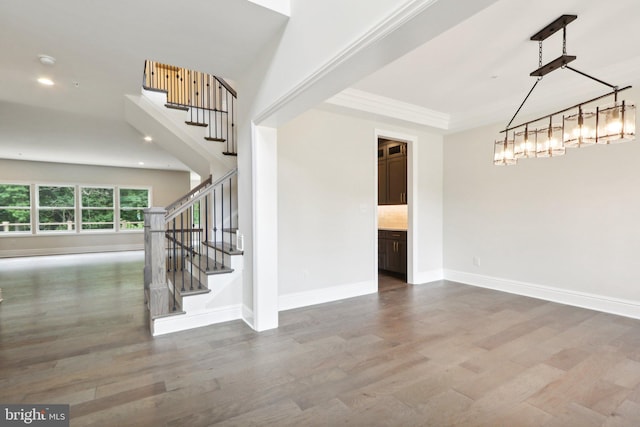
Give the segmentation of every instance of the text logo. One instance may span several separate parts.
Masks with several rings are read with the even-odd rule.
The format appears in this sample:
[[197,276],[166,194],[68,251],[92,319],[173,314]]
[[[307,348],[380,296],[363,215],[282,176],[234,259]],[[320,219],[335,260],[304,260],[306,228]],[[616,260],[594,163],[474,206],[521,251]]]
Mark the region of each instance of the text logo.
[[0,427],[30,426],[41,427],[69,427],[69,405],[21,404],[0,404]]

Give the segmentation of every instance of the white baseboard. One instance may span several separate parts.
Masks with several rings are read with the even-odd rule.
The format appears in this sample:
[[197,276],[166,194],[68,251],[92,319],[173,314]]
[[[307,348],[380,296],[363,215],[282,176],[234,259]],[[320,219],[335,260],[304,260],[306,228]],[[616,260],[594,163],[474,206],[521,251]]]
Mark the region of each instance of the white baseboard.
[[242,307],[242,320],[250,327],[255,330],[254,314],[252,309],[247,306],[243,304]]
[[587,293],[534,284],[451,270],[444,270],[444,279],[471,285],[526,296],[549,301],[598,311],[632,318],[640,319],[640,301],[634,301]]
[[330,287],[303,292],[280,295],[278,299],[278,305],[279,311],[287,310],[319,304],[370,294],[377,292],[377,283],[374,281],[365,281],[356,283]]
[[441,269],[435,269],[437,270],[424,271],[415,273],[413,277],[413,285],[417,285],[424,284],[437,281],[444,279],[444,271]]
[[113,245],[95,246],[73,247],[45,248],[20,249],[12,250],[0,250],[0,258],[26,257],[31,256],[64,255],[76,254],[95,253],[144,250],[144,243],[139,244],[123,244]]
[[153,331],[153,336],[155,336],[206,326],[229,321],[242,319],[242,306],[239,304],[214,309],[203,312],[163,317],[154,320]]

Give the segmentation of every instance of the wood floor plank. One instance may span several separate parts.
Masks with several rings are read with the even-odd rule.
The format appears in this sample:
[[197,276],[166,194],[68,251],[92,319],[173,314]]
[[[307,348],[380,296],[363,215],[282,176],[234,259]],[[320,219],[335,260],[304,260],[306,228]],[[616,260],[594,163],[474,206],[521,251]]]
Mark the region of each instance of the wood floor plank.
[[444,281],[422,286],[408,286],[404,283],[386,283],[381,293],[279,313],[279,329],[256,333],[239,320],[155,338],[149,337],[141,292],[143,254],[135,253],[58,257],[52,263],[41,257],[38,264],[16,269],[17,262],[0,261],[4,300],[0,307],[0,400],[4,403],[71,403],[72,426],[255,426],[362,426],[634,426],[640,426],[640,321]]

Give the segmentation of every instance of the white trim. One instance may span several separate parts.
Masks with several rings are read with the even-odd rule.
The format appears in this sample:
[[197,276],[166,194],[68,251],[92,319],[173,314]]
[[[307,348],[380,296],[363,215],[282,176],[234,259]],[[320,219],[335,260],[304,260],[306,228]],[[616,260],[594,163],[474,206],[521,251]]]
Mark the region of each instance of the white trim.
[[[377,207],[378,201],[377,197],[378,193],[377,158],[377,146],[379,138],[389,139],[407,143],[407,206],[408,212],[407,245],[407,282],[412,284],[416,282],[415,276],[417,273],[416,269],[418,264],[418,193],[418,169],[417,165],[418,149],[418,137],[415,135],[406,134],[393,131],[375,128],[374,130],[375,142],[375,156],[376,162],[374,178],[374,198],[376,206],[375,213],[376,243],[378,230]],[[377,249],[377,242],[374,246],[374,277],[378,278]]]
[[429,126],[445,130],[449,130],[449,124],[451,119],[449,114],[425,108],[421,106],[400,101],[390,98],[355,89],[348,88],[325,101],[326,103],[366,112],[401,120],[421,125]]
[[423,271],[414,273],[414,279],[412,284],[416,285],[420,285],[427,284],[432,282],[439,281],[444,279],[444,269],[435,269],[437,270]]
[[180,314],[158,318],[153,320],[153,336],[163,335],[169,333],[187,330],[191,329],[229,321],[238,320],[242,318],[242,308],[241,304],[236,304],[218,308],[199,313],[191,314]]
[[375,26],[305,78],[290,90],[276,100],[254,118],[254,123],[259,124],[263,122],[322,79],[341,65],[346,62],[365,49],[390,35],[433,5],[437,0],[422,1],[418,0],[411,0],[400,7],[389,16]]
[[251,328],[255,330],[255,324],[253,310],[249,307],[243,303],[242,308],[242,320]]
[[0,258],[35,256],[58,255],[66,255],[105,252],[136,251],[144,250],[144,243],[138,244],[123,244],[94,246],[73,247],[51,248],[39,248],[27,249],[5,250],[0,251]]
[[544,300],[618,315],[632,318],[640,319],[640,301],[627,300],[600,295],[523,282],[445,269],[444,274],[444,279],[471,285],[531,297]]
[[252,275],[253,279],[253,309],[255,330],[260,331],[278,328],[278,198],[277,129],[264,126],[258,126],[252,123],[252,185],[253,255]]
[[295,293],[280,295],[278,299],[278,303],[279,311],[283,311],[303,307],[355,297],[377,293],[377,282],[374,280],[336,286]]

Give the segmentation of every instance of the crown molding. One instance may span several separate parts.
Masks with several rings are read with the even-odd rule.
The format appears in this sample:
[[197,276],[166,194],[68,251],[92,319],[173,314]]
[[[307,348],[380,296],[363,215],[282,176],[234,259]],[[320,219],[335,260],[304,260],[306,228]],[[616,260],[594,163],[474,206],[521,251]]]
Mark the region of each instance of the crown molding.
[[427,126],[445,130],[448,130],[451,119],[450,115],[413,104],[400,101],[390,98],[355,89],[347,89],[327,100],[326,103],[357,110]]
[[260,113],[255,115],[253,122],[259,124],[265,121],[290,102],[327,76],[333,71],[364,50],[388,36],[418,16],[439,0],[409,0],[388,17],[378,24],[337,54],[327,62],[273,102]]

